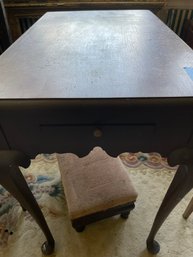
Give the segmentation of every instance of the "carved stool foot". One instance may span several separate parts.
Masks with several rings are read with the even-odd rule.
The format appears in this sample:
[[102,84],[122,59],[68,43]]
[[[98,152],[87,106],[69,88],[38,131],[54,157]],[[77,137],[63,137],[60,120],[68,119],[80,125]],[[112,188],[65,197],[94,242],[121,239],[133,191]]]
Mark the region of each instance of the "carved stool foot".
[[120,217],[123,219],[128,219],[130,212],[130,211],[126,212],[121,213]]
[[83,232],[85,230],[85,226],[77,226],[73,228],[78,232]]

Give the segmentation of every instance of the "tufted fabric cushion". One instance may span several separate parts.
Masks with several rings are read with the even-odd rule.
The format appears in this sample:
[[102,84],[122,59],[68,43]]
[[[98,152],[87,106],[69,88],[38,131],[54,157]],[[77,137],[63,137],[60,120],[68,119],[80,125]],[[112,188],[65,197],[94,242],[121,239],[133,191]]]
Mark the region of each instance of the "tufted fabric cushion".
[[69,213],[71,220],[76,219],[91,214],[124,204],[135,201],[137,197],[137,194],[132,184],[128,174],[119,158],[113,158],[107,155],[105,151],[98,147],[95,147],[86,157],[80,158],[74,154],[69,153],[65,154],[57,154],[58,161],[67,202]]

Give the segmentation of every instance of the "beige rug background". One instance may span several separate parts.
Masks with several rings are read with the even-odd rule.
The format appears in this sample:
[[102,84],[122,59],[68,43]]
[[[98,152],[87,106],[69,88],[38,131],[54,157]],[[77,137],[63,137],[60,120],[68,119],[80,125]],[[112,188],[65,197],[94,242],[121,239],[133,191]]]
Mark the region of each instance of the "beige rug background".
[[[117,216],[87,226],[85,231],[81,233],[77,233],[71,226],[68,215],[65,199],[62,188],[57,162],[55,155],[38,155],[27,170],[22,170],[31,188],[41,207],[56,242],[55,253],[51,256],[62,257],[146,257],[153,256],[147,252],[145,243],[156,213],[166,191],[175,173],[175,169],[169,168],[165,159],[158,154],[154,153],[148,155],[140,153],[136,154],[125,153],[120,156],[139,194],[136,204],[136,208],[132,211],[128,220],[124,220]],[[6,192],[1,187],[0,196],[0,256],[9,257],[33,257],[42,256],[40,248],[45,239],[42,232],[27,212],[24,213],[18,203]],[[182,217],[182,215],[189,201],[193,195],[191,191],[176,208],[161,228],[156,238],[161,245],[161,250],[157,257],[189,257],[193,256],[193,213],[186,222]]]

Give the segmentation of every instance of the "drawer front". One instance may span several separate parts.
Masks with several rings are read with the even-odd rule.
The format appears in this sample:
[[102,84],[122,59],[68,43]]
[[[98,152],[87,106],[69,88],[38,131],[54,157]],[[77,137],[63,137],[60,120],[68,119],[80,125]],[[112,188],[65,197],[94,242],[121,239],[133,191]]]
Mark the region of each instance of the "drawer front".
[[152,152],[156,151],[165,156],[173,150],[182,147],[189,145],[190,141],[190,136],[192,132],[191,128],[189,129],[185,126],[180,127],[172,126],[164,126],[152,124],[133,124],[105,125],[89,124],[85,125],[55,124],[40,124],[28,123],[19,123],[12,129],[13,126],[7,126],[6,133],[10,145],[12,149],[21,150],[33,157],[39,153],[51,153],[56,152],[60,153],[69,152],[75,153],[81,157],[85,155],[96,146],[100,146],[112,156],[116,156],[123,152],[135,152],[139,151],[146,152]]
[[[80,155],[83,155],[94,147],[97,146],[101,146],[105,150],[113,154],[119,153],[131,149],[138,151],[142,148],[148,149],[147,145],[148,146],[152,144],[153,136],[156,128],[152,125],[103,125],[99,126],[95,125],[80,126],[49,126],[41,126],[41,137],[42,147],[44,144],[43,150],[49,149],[52,150],[51,148],[61,151],[74,152]],[[49,142],[47,141],[49,138]],[[138,142],[138,144],[135,143]]]

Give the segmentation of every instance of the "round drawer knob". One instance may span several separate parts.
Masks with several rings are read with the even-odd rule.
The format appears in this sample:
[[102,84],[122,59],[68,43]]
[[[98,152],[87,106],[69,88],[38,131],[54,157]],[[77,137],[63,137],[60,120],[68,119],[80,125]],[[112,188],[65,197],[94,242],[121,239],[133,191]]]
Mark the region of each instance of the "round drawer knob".
[[95,129],[93,134],[95,135],[93,136],[99,138],[102,137],[102,133],[103,134],[101,130],[99,129]]

